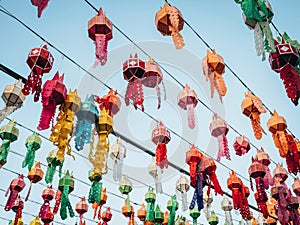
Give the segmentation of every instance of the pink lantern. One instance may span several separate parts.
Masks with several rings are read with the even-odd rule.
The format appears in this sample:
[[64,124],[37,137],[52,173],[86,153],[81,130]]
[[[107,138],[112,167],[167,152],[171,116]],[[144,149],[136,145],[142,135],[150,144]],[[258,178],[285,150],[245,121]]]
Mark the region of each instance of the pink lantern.
[[237,136],[233,145],[234,148],[236,152],[236,155],[241,156],[247,153],[250,149],[250,143],[248,138],[244,136],[238,136],[238,138]]

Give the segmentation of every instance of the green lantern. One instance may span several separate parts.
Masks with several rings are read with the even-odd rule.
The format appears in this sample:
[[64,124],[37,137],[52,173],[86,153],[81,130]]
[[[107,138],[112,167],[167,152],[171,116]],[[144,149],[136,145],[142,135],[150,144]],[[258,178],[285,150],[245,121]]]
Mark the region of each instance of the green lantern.
[[0,131],[0,137],[2,140],[2,144],[0,148],[0,168],[7,162],[7,158],[10,148],[10,143],[16,141],[18,137],[19,133],[19,129],[14,126],[16,125],[14,121],[15,120],[10,120],[7,125],[3,126]]
[[212,211],[209,219],[209,224],[212,225],[217,225],[219,222],[219,220],[214,211]]
[[193,221],[193,225],[197,225],[197,220],[199,216],[200,218],[200,210],[199,212],[198,207],[194,207],[191,211],[190,209],[190,216],[192,217]]
[[153,188],[149,187],[147,192],[145,196],[145,200],[147,203],[147,207],[146,222],[154,223],[154,206],[156,199],[156,195],[153,191]]
[[181,216],[177,216],[177,218],[175,222],[175,225],[185,225],[185,218]]
[[161,211],[159,206],[157,204],[155,211],[154,217],[155,225],[159,225],[163,223],[162,222],[164,221],[164,213]]
[[33,134],[27,137],[25,145],[27,149],[27,152],[24,161],[22,162],[22,166],[23,168],[27,166],[29,171],[30,171],[34,163],[35,156],[35,152],[39,149],[40,149],[41,145],[42,142],[40,137],[34,132]]
[[130,180],[129,180],[127,176],[126,175],[120,183],[119,190],[122,194],[128,195],[132,190],[132,184]]
[[46,173],[45,178],[46,183],[52,183],[54,175],[56,170],[56,166],[59,166],[59,176],[60,178],[62,173],[62,169],[63,163],[65,161],[57,159],[56,155],[57,151],[58,150],[52,150],[49,154],[47,158],[46,158],[48,165]]
[[88,202],[91,203],[95,203],[100,204],[101,199],[102,187],[101,178],[102,180],[101,174],[97,173],[94,169],[91,169],[89,172],[89,179],[92,183],[92,185],[89,192]]
[[176,195],[174,195],[167,203],[167,209],[170,211],[169,216],[168,225],[174,225],[175,221],[176,212],[178,209],[178,203],[176,199]]

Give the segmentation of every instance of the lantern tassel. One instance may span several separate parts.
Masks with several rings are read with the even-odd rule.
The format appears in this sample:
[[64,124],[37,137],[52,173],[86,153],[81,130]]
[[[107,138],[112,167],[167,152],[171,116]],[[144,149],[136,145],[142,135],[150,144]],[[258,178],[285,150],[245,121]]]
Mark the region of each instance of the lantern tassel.
[[262,56],[262,60],[263,62],[266,58],[265,55],[264,42],[263,38],[264,36],[261,28],[259,24],[256,24],[255,28],[254,29],[254,35],[255,45],[257,56]]
[[204,211],[205,216],[207,221],[209,221],[210,213],[210,209],[209,211],[210,207],[210,204],[205,204],[203,209]]
[[53,214],[57,214],[58,212],[59,207],[60,205],[62,193],[60,190],[57,190],[55,198],[55,205],[53,210]]
[[24,161],[22,162],[22,166],[23,168],[27,166],[29,171],[30,171],[34,163],[35,155],[35,150],[33,146],[33,143],[28,143],[26,156],[25,157]]
[[61,200],[60,215],[62,220],[65,220],[67,217],[67,208],[69,211],[70,217],[72,217],[74,216],[74,212],[70,203],[70,201],[68,197],[69,189],[70,188],[65,186],[61,195]]
[[46,172],[45,179],[46,183],[52,183],[53,179],[56,169],[56,168],[55,166],[51,164],[52,165],[48,165]]
[[274,181],[272,177],[270,169],[266,166],[265,169],[266,167],[266,173],[263,179],[264,188],[267,189],[270,187],[268,186],[272,186],[274,185]]
[[187,193],[185,189],[184,189],[182,193],[182,210],[185,211],[188,209],[187,198]]
[[2,144],[0,148],[0,168],[6,163],[8,154],[10,149],[10,145],[11,141],[7,139],[4,139],[2,142]]
[[17,225],[20,218],[21,219],[22,217],[22,212],[24,205],[22,204],[24,204],[22,200],[20,198],[18,209],[16,213],[14,221],[14,225]]
[[[51,121],[53,121],[56,109],[56,104],[52,101],[47,104],[44,100],[43,102],[44,99],[42,99],[43,106],[42,111],[40,118],[39,124],[37,129],[40,130],[45,130],[49,128],[50,126]],[[45,105],[46,104],[48,105]]]
[[84,145],[90,143],[92,135],[92,124],[90,121],[86,120],[78,120],[76,124],[75,131],[75,146],[76,150],[80,151],[83,149]]
[[215,192],[216,193],[222,195],[223,195],[223,192],[218,180],[216,175],[217,174],[213,173],[209,175],[210,180],[213,184]]
[[[299,75],[295,68],[289,65],[286,65],[286,67],[289,66],[289,68],[284,70],[283,68],[280,72],[280,77],[283,81],[286,91],[287,95],[297,107],[298,104],[299,96],[298,92],[297,81],[299,82]],[[287,72],[285,71],[288,70]]]
[[156,89],[158,100],[158,104],[157,109],[160,109],[161,103],[161,93],[159,85],[160,84],[156,84]]
[[115,181],[121,181],[122,175],[123,159],[124,156],[123,155],[119,157],[122,158],[114,161],[113,173],[113,177]]
[[28,201],[28,199],[30,195],[32,187],[32,182],[30,182],[30,186],[28,192],[26,196],[25,201]]
[[142,84],[140,80],[138,79],[134,79],[133,81],[129,82],[127,88],[125,96],[125,103],[127,107],[130,103],[130,100],[134,101],[133,102],[134,108],[137,109],[137,105],[141,105],[142,109],[143,112],[144,110],[144,105],[143,107],[144,98]]
[[218,74],[217,72],[213,72],[214,78],[214,85],[219,95],[221,103],[222,103],[222,97],[226,95],[227,89],[226,85],[225,84],[224,77],[223,79],[222,74]]
[[161,180],[161,178],[162,170],[158,167],[157,166],[157,171],[156,176],[154,176],[155,187],[156,193],[162,193],[163,191]]
[[252,112],[251,117],[251,123],[255,138],[258,140],[260,140],[262,137],[262,133],[266,134],[262,127],[261,128],[260,120],[260,116],[258,112]]
[[0,110],[0,123],[8,116],[14,112],[16,110],[20,108],[21,108],[22,104],[17,104],[19,105],[10,106],[6,106],[4,109]]
[[198,209],[200,212],[202,208],[203,209],[204,205],[203,207],[203,189],[202,191],[203,187],[202,180],[200,176],[201,175],[197,175],[197,185],[196,185],[192,201],[191,202],[189,208],[191,211],[195,206],[195,205],[197,201]]
[[94,68],[100,63],[101,66],[104,66],[106,64],[107,60],[107,50],[108,40],[107,40],[105,35],[96,35],[95,39],[96,53],[96,58],[93,66]]
[[189,104],[187,105],[188,119],[188,124],[189,128],[193,129],[195,126],[195,119],[194,112],[194,108],[193,104]]
[[225,220],[227,225],[233,225],[232,216],[230,212],[231,211],[225,211]]
[[173,39],[174,44],[176,48],[176,49],[180,49],[184,47],[185,46],[184,41],[182,36],[179,32],[178,30],[179,22],[179,15],[178,11],[175,7],[171,6],[169,6],[168,9],[168,11],[170,22],[172,26],[169,26],[169,28],[171,31],[171,35]]
[[168,166],[167,151],[166,144],[162,143],[161,143],[157,145],[156,152],[156,163],[161,169],[168,168]]

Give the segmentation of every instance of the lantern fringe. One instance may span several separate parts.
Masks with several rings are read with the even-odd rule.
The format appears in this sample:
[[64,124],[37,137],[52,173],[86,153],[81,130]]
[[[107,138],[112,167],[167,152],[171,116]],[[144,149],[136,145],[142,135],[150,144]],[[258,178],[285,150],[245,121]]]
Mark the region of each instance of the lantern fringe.
[[223,195],[223,191],[220,185],[216,175],[217,174],[213,173],[209,175],[210,180],[213,184],[216,195],[217,194]]
[[263,38],[264,36],[260,25],[258,24],[257,23],[254,29],[254,35],[255,45],[257,56],[262,56],[262,60],[263,62],[266,58],[265,55],[264,42]]
[[24,205],[23,201],[20,199],[17,212],[16,213],[14,221],[14,225],[17,225],[19,221],[20,218],[21,220],[22,216],[22,212]]
[[252,112],[250,120],[251,120],[251,123],[255,138],[258,140],[260,140],[262,137],[263,132],[265,134],[266,134],[262,127],[261,126],[260,120],[260,116],[258,112]]
[[158,100],[158,104],[157,109],[160,109],[161,103],[161,93],[160,88],[158,82],[156,85],[156,89]]
[[187,193],[184,189],[183,191],[182,196],[182,210],[185,211],[188,209],[187,197]]
[[134,79],[133,81],[129,82],[128,83],[128,84],[125,96],[125,103],[127,107],[130,103],[130,100],[134,101],[133,102],[134,108],[137,109],[137,105],[141,105],[142,109],[143,112],[144,110],[144,105],[143,107],[144,97],[143,90],[141,81],[138,79]]
[[161,143],[157,145],[156,152],[156,161],[157,167],[158,165],[161,169],[168,168],[168,167],[167,150],[166,145],[167,144]]
[[93,65],[94,68],[100,63],[101,66],[104,66],[106,64],[107,60],[107,52],[108,40],[107,40],[105,35],[96,35],[95,37],[95,41],[94,41],[96,49],[96,57],[95,61]]
[[203,201],[203,185],[202,180],[200,175],[197,175],[197,181],[193,197],[191,202],[189,208],[191,211],[195,206],[195,205],[197,201],[198,210],[200,211],[204,208]]
[[232,215],[231,215],[230,211],[225,211],[225,221],[227,225],[233,225]]
[[30,182],[30,186],[28,192],[26,196],[25,201],[28,201],[28,199],[30,195],[32,187],[32,182]]
[[4,109],[0,110],[0,123],[8,116],[14,112],[16,110],[20,108],[21,108],[22,104],[16,104],[18,105],[10,106],[6,106]]
[[193,104],[189,104],[187,105],[188,119],[188,124],[189,128],[193,129],[195,126],[195,121],[194,108]]
[[225,96],[227,91],[227,90],[224,79],[222,76],[222,74],[218,74],[217,72],[213,72],[214,80],[214,85],[216,89],[219,94],[220,100],[222,104],[222,96]]
[[285,67],[289,67],[289,71],[287,72],[282,72],[283,68],[280,72],[280,77],[283,81],[286,91],[287,95],[297,107],[298,104],[298,101],[300,96],[298,93],[298,88],[300,88],[300,87],[298,87],[296,82],[299,82],[299,74],[295,68],[290,65],[286,65]]
[[37,129],[40,130],[44,130],[49,128],[50,126],[51,121],[55,120],[54,119],[56,109],[56,105],[55,102],[51,101],[50,100],[46,106],[45,103],[44,99],[42,99],[43,106],[42,111],[40,118],[39,124]]
[[29,171],[30,171],[34,163],[35,155],[35,150],[37,149],[34,149],[33,143],[28,143],[26,156],[25,157],[24,161],[22,163],[22,168],[25,168],[27,166]]
[[90,203],[95,203],[100,204],[101,197],[102,191],[102,183],[97,181],[93,181],[92,185],[89,192],[88,201]]
[[[54,175],[56,171],[56,166],[51,163],[52,164],[48,165],[46,172],[45,179],[46,183],[48,184],[53,182]],[[62,171],[63,163],[60,163],[59,166],[59,177],[61,177]]]
[[10,145],[11,141],[7,139],[4,139],[2,142],[2,144],[0,148],[0,168],[6,163],[8,154],[10,149]]
[[205,216],[206,220],[209,221],[210,215],[210,204],[205,204],[203,209]]
[[121,159],[115,160],[114,159],[113,172],[113,179],[116,181],[121,181],[122,175],[123,159],[124,156],[120,156]]
[[55,205],[53,209],[53,214],[57,214],[59,209],[61,200],[62,192],[59,190],[57,190],[55,197]]
[[92,124],[90,121],[86,120],[78,120],[76,124],[75,131],[75,146],[76,150],[81,151],[83,148],[84,144],[86,144],[90,143],[92,136]]
[[179,32],[179,13],[177,9],[173,6],[169,6],[168,9],[168,11],[170,22],[172,26],[169,26],[170,31],[171,29],[171,34],[174,44],[176,48],[176,49],[180,49],[184,47],[185,46],[184,41],[182,36]]
[[269,52],[274,52],[275,50],[274,40],[273,37],[272,32],[270,28],[269,21],[266,21],[262,22],[258,22],[259,26],[260,25],[265,38],[264,39],[264,46],[266,51]]
[[231,160],[230,155],[230,150],[229,150],[227,137],[225,135],[221,135],[217,137],[219,146],[219,149],[217,157],[217,159],[218,162],[222,159],[220,158],[225,156],[227,160]]
[[62,220],[65,220],[67,217],[67,210],[68,208],[69,212],[70,217],[74,217],[74,215],[75,215],[73,210],[68,196],[69,192],[69,187],[65,187],[64,186],[63,191],[61,195],[61,200],[60,215]]

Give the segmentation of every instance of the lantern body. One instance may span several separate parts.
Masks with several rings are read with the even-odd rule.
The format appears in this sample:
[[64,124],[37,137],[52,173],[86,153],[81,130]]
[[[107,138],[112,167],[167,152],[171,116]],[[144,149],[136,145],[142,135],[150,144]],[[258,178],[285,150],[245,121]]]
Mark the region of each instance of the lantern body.
[[117,95],[117,91],[110,89],[108,93],[101,98],[95,95],[94,94],[94,99],[99,105],[100,110],[102,110],[104,108],[109,112],[110,116],[112,116],[116,115],[119,111],[121,106],[121,102],[118,96]]
[[248,138],[244,136],[238,136],[238,138],[237,136],[233,145],[235,152],[236,150],[236,155],[241,156],[247,153],[250,149],[250,143]]
[[80,202],[77,203],[75,209],[78,214],[83,214],[87,212],[88,212],[88,203],[87,205],[86,201],[84,197],[82,198],[81,198]]
[[146,218],[146,208],[144,204],[144,202],[139,210],[138,209],[137,216],[140,220],[140,221],[144,222]]
[[112,218],[112,214],[109,206],[102,214],[102,220],[106,222],[109,222]]
[[284,183],[288,177],[288,173],[286,169],[281,165],[283,164],[278,163],[274,169],[273,173],[274,175],[274,179],[277,179],[279,182]]
[[128,195],[132,190],[132,184],[130,180],[129,180],[127,176],[125,176],[121,182],[119,187],[119,191],[123,194]]
[[193,145],[192,145],[190,149],[186,152],[186,162],[190,167],[190,182],[192,187],[196,187],[197,181],[197,167],[201,160],[203,156],[201,152]]
[[40,162],[37,162],[33,168],[29,171],[28,176],[27,176],[29,180],[33,183],[36,183],[42,180],[43,179],[44,173],[42,169],[41,170]]

